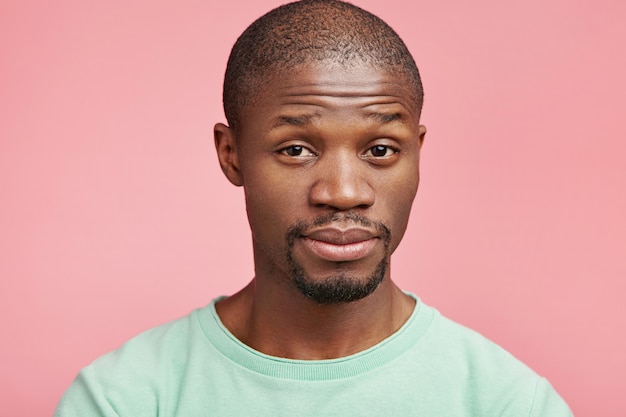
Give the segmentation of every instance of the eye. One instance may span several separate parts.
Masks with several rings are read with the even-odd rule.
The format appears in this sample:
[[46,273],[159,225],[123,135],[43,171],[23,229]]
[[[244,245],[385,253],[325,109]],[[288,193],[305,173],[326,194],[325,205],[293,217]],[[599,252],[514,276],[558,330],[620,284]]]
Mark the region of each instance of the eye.
[[370,148],[365,152],[364,156],[367,157],[382,158],[389,157],[398,152],[398,150],[392,147],[385,145],[375,145]]
[[309,149],[301,145],[291,145],[280,150],[279,153],[287,156],[294,157],[306,157],[315,156],[315,154]]

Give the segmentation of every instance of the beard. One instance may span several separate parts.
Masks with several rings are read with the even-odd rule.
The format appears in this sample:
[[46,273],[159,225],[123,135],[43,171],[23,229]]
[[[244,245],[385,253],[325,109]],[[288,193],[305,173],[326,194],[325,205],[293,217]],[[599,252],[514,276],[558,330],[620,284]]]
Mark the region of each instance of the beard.
[[[337,304],[357,301],[373,293],[384,279],[389,263],[389,245],[391,238],[390,230],[383,222],[375,222],[352,212],[348,212],[343,214],[333,213],[321,217],[310,223],[306,222],[299,222],[291,226],[286,233],[287,249],[286,257],[292,282],[301,294],[319,304]],[[301,237],[304,231],[314,226],[319,226],[348,220],[366,227],[375,227],[378,231],[384,247],[384,254],[370,275],[364,278],[352,275],[345,271],[339,271],[320,280],[315,280],[310,277],[303,268],[293,257],[293,247],[297,238]]]

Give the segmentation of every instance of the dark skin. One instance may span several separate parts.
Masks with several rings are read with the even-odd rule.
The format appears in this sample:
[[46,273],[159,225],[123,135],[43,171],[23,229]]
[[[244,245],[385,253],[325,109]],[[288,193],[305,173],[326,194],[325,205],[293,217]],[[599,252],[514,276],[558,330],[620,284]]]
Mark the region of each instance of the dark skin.
[[[419,110],[407,90],[408,82],[404,76],[363,65],[348,69],[338,67],[330,61],[300,66],[264,83],[265,87],[243,111],[238,132],[219,122],[214,129],[216,149],[223,172],[233,184],[244,187],[248,215],[253,237],[255,277],[242,291],[216,304],[217,311],[223,323],[239,340],[257,350],[270,355],[295,359],[326,359],[342,357],[367,349],[390,336],[404,324],[414,309],[414,300],[403,293],[391,280],[389,267],[384,272],[384,278],[373,293],[359,300],[345,303],[321,304],[306,297],[294,285],[286,254],[291,251],[294,261],[301,266],[310,282],[322,282],[346,275],[356,282],[367,281],[382,259],[388,259],[402,239],[419,182],[419,157],[426,130],[419,122]],[[387,247],[378,229],[346,219],[306,229],[294,240],[293,247],[288,247],[285,236],[290,226],[298,222],[311,222],[330,213],[353,213],[386,226],[392,232]]]

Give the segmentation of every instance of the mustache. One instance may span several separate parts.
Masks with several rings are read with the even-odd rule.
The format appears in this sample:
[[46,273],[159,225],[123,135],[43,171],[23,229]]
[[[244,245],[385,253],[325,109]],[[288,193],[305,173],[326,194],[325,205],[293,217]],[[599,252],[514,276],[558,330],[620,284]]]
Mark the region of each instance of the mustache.
[[313,227],[317,227],[325,225],[329,225],[336,222],[352,222],[361,226],[369,228],[376,228],[386,249],[391,239],[391,233],[389,227],[380,221],[374,221],[353,212],[346,212],[344,213],[329,213],[316,218],[311,221],[300,220],[289,227],[286,233],[286,239],[289,249],[293,246],[295,239],[303,235],[303,232]]

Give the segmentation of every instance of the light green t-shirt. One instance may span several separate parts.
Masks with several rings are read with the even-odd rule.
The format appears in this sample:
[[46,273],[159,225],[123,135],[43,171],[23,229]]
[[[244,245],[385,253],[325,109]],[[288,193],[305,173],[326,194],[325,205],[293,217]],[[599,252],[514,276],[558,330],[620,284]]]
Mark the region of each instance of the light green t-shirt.
[[549,383],[498,346],[472,331],[441,316],[438,311],[418,301],[412,315],[399,331],[370,349],[344,358],[318,361],[292,360],[265,355],[241,343],[222,324],[216,312],[214,302],[180,319],[144,332],[115,351],[100,358],[82,370],[59,403],[54,417],[94,416],[149,417],[324,416],[404,416],[437,417],[473,416],[488,417],[560,417],[571,416],[570,410]]

